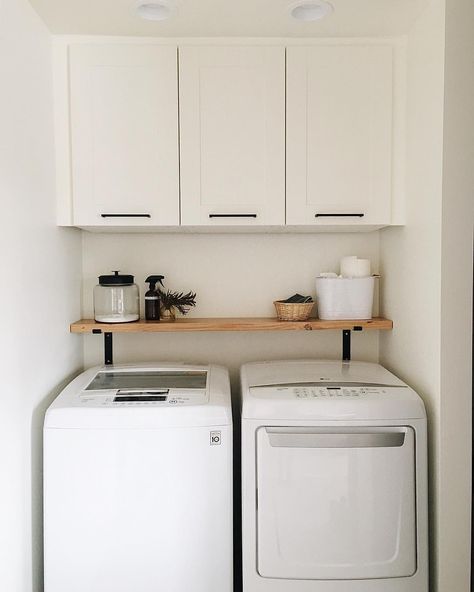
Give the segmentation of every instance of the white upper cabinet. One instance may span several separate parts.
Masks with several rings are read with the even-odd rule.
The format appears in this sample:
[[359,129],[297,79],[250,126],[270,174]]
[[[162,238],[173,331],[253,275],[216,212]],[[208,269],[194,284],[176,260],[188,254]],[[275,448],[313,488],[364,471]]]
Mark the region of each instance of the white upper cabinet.
[[60,224],[84,227],[130,227],[195,226],[205,230],[212,228],[294,226],[325,230],[372,230],[386,225],[403,223],[405,143],[405,52],[403,40],[316,40],[304,46],[290,42],[287,48],[256,41],[253,45],[198,42],[177,47],[176,42],[81,40],[55,40],[55,99],[58,218]]
[[87,45],[79,44],[70,46],[69,54],[72,203],[72,223],[78,226],[144,226],[179,225],[179,192],[177,47],[142,44],[101,44]]
[[253,46],[185,46],[179,48],[181,203],[181,222],[185,225],[231,226],[240,225],[285,225],[285,47]]
[[391,223],[393,118],[393,48],[389,45],[359,44],[321,45],[309,47],[288,47],[287,53],[287,225],[385,225]]

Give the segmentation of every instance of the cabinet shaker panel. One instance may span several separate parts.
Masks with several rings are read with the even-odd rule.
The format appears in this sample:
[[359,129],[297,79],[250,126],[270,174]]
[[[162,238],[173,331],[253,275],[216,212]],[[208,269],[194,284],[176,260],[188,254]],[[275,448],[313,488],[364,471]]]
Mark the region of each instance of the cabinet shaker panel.
[[318,45],[310,47],[288,47],[287,52],[287,225],[377,224],[390,224],[391,210],[393,110],[393,48],[388,45],[354,44]]
[[284,47],[252,46],[185,46],[179,48],[180,60],[180,144],[181,166],[181,220],[184,225],[283,225],[285,221],[285,53]]
[[70,118],[72,164],[73,224],[78,225],[139,226],[179,225],[178,93],[177,68],[177,46],[162,46],[139,44],[110,45],[106,44],[88,45],[72,45],[69,50],[70,86]]

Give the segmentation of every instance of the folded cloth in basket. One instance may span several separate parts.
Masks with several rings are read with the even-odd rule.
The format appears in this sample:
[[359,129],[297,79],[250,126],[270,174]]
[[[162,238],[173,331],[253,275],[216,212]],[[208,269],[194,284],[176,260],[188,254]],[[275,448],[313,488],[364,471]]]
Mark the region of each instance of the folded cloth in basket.
[[277,302],[286,303],[308,303],[313,302],[313,300],[311,296],[304,296],[297,293],[290,297],[284,300],[280,300]]

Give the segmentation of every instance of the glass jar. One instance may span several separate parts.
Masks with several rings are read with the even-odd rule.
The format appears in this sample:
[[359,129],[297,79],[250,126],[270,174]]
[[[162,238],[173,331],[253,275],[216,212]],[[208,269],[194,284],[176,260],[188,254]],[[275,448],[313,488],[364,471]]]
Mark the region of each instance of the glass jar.
[[134,276],[131,275],[119,274],[119,271],[113,271],[113,275],[105,275],[99,276],[99,284],[94,287],[94,317],[97,322],[108,323],[123,323],[135,321],[139,320],[139,288],[134,282]]

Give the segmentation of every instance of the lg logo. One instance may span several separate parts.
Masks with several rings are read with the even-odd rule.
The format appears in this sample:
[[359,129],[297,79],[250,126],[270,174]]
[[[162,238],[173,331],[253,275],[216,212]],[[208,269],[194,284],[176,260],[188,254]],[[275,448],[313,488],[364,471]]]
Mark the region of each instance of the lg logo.
[[211,431],[210,434],[210,445],[221,445],[221,431]]

